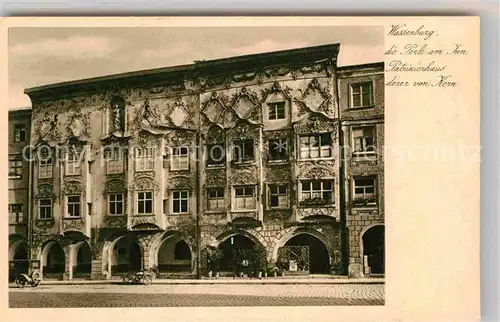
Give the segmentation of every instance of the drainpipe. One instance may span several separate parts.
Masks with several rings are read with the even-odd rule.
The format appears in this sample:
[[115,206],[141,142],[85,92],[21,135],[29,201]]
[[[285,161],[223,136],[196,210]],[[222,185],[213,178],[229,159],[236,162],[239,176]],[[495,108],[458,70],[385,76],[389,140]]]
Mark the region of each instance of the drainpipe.
[[337,126],[339,145],[339,203],[340,225],[340,240],[341,242],[342,266],[343,274],[348,273],[349,258],[348,253],[348,238],[345,203],[345,165],[344,142],[344,134],[342,128],[341,108],[340,103],[338,83],[338,73],[336,65],[334,71],[334,76],[335,96],[337,103],[337,110],[338,128]]
[[200,228],[201,192],[200,184],[201,184],[200,176],[201,172],[200,159],[201,155],[200,151],[201,137],[201,90],[198,96],[199,102],[198,101],[199,107],[197,112],[198,114],[198,122],[196,132],[196,209],[196,240],[196,273],[197,279],[201,279],[200,268],[200,237],[201,233]]

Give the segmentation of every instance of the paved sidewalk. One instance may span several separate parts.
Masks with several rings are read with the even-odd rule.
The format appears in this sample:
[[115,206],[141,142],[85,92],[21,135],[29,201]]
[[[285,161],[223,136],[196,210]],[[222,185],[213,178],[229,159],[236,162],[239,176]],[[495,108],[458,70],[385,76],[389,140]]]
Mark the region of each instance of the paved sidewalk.
[[[154,279],[152,284],[170,284],[183,285],[191,284],[195,285],[204,284],[280,284],[304,284],[308,285],[313,284],[384,284],[386,279],[382,278],[308,278],[297,278],[285,277],[283,278],[264,278],[260,279],[256,278],[206,278],[198,280],[196,279]],[[69,281],[51,280],[43,280],[40,285],[80,285],[103,284],[122,284],[122,279],[98,280],[75,280],[77,279]],[[9,285],[16,287],[14,283]]]

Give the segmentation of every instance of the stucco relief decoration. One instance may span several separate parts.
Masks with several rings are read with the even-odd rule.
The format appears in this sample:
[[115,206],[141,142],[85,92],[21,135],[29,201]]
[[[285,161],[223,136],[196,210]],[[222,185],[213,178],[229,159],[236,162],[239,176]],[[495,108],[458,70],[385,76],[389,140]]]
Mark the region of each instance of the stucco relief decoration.
[[76,138],[83,141],[87,141],[89,139],[90,117],[90,113],[84,113],[78,108],[68,119],[66,128],[68,132],[68,138]]
[[121,179],[114,179],[106,181],[104,191],[105,194],[112,192],[123,192],[127,190],[127,187],[125,181]]
[[325,68],[323,63],[315,63],[317,64],[312,64],[304,66],[301,68],[300,69],[301,74],[305,75],[306,74],[319,73],[323,72]]
[[154,216],[137,216],[131,218],[131,226],[134,228],[138,228],[135,226],[146,225],[153,225],[157,227],[156,222],[156,220]]
[[235,213],[231,213],[231,216],[232,220],[239,220],[246,219],[246,218],[258,220],[258,216],[257,212],[233,212]]
[[64,184],[63,193],[66,195],[70,195],[81,194],[83,190],[82,183],[79,181],[66,181]]
[[[330,132],[334,132],[335,135],[337,131],[336,127],[321,114],[314,113],[309,115],[309,117],[303,119],[295,124],[295,128],[296,132],[301,133],[313,133]],[[335,140],[335,137],[331,138]]]
[[302,93],[300,98],[296,98],[295,102],[306,107],[311,111],[320,113],[329,118],[334,118],[335,114],[334,107],[332,103],[332,96],[328,89],[330,86],[328,82],[326,87],[322,88],[320,83],[318,79],[314,78],[309,84],[305,91],[299,90]]
[[169,132],[166,136],[168,143],[173,146],[190,146],[194,138],[194,133],[189,131],[185,131],[179,130],[181,131],[173,131]]
[[308,208],[299,207],[297,210],[296,214],[297,220],[301,220],[309,217],[318,216],[323,216],[337,218],[335,217],[336,211],[336,209],[331,207],[320,207]]
[[254,169],[250,168],[250,169],[246,168],[242,168],[240,169],[235,169],[232,171],[231,178],[231,182],[235,184],[245,184],[256,183],[257,179],[256,176],[256,172]]
[[126,217],[124,216],[106,216],[104,220],[106,227],[115,228],[122,228],[126,227],[127,222],[126,221]]
[[217,125],[211,125],[208,130],[206,136],[206,142],[210,144],[221,143],[225,142],[225,133],[221,127]]
[[153,177],[147,176],[140,176],[134,178],[132,183],[131,186],[132,190],[153,190],[157,191],[159,189],[159,185]]
[[164,118],[168,123],[168,125],[172,125],[176,127],[185,127],[190,128],[194,126],[193,117],[194,119],[195,110],[191,103],[189,106],[185,104],[182,98],[178,97],[172,104],[167,104],[166,115],[165,113]]
[[42,184],[37,186],[38,194],[35,196],[38,198],[54,198],[55,196],[54,192],[53,191],[53,185],[51,184]]
[[230,107],[226,107],[230,104],[229,99],[226,95],[213,92],[210,98],[203,104],[203,108],[202,112],[210,122],[218,125],[225,129],[233,127],[239,119],[239,118],[235,111]]
[[211,170],[207,169],[206,172],[206,176],[205,185],[208,186],[225,186],[226,184],[226,170],[224,169],[213,169]]
[[236,74],[232,76],[233,81],[238,82],[250,81],[254,79],[257,75],[258,73],[255,71],[250,71],[252,72],[248,72],[240,74]]
[[62,230],[64,231],[75,230],[79,231],[83,229],[84,227],[84,220],[82,219],[63,219],[62,224]]
[[283,95],[285,99],[290,99],[292,90],[290,87],[286,86],[283,89],[279,82],[274,82],[272,86],[269,88],[262,89],[261,92],[262,100],[264,101],[268,101],[271,97],[273,95]]
[[187,176],[174,176],[169,179],[168,186],[169,189],[190,190],[192,189],[191,181],[189,177]]
[[60,129],[58,122],[58,114],[50,115],[49,113],[45,113],[43,117],[39,121],[35,122],[35,132],[37,136],[37,141],[39,142],[43,141],[49,143],[50,146],[57,144],[61,140],[61,136]]
[[248,139],[252,138],[255,140],[259,139],[258,138],[258,134],[257,127],[252,125],[245,121],[239,121],[234,128],[230,130],[228,134],[234,139]]
[[314,168],[307,169],[302,172],[301,171],[300,178],[305,179],[315,179],[329,178],[333,178],[335,175],[334,171],[330,169],[321,167],[312,167]]
[[104,91],[92,97],[92,101],[93,105],[100,105],[99,110],[105,110],[110,108],[110,102],[114,97],[118,97],[122,98],[126,106],[131,106],[132,104],[130,100],[133,93],[133,90],[130,88],[121,88],[118,86],[114,86],[106,91]]
[[261,107],[259,103],[259,99],[257,94],[248,90],[245,86],[241,90],[232,97],[231,102],[232,109],[236,112],[239,118],[247,120],[253,123],[259,123],[261,118]]

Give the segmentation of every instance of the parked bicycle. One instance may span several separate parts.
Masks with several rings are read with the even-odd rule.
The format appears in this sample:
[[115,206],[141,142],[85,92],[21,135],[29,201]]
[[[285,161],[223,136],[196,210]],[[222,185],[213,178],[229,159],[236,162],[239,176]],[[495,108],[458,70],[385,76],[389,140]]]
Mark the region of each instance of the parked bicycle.
[[138,272],[130,272],[126,274],[123,278],[123,281],[127,284],[138,284],[149,285],[152,283],[153,277],[153,273],[148,271],[142,270]]

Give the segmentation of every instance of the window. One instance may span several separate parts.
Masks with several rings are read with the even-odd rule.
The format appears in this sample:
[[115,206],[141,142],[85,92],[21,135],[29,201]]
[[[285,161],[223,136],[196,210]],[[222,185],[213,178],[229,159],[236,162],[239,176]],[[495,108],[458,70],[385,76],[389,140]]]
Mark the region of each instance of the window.
[[67,153],[66,166],[66,175],[79,175],[81,172],[81,166],[80,155],[79,151],[71,151]]
[[17,179],[21,178],[23,169],[23,163],[22,159],[18,156],[10,156],[9,159],[9,178],[13,178]]
[[24,204],[10,204],[9,207],[9,223],[13,224],[22,223],[24,222],[23,205]]
[[288,189],[287,185],[269,185],[269,207],[272,208],[281,208],[288,207]]
[[251,139],[248,139],[244,140],[238,140],[233,142],[233,162],[238,163],[249,162],[253,161],[254,155],[254,141]]
[[315,203],[332,203],[333,199],[333,187],[332,180],[316,180],[312,181],[301,181],[301,202],[314,204]]
[[186,190],[180,190],[178,191],[173,191],[172,194],[173,207],[172,212],[175,213],[186,213],[188,212],[188,208],[189,192]]
[[108,199],[109,206],[109,210],[108,214],[111,215],[123,215],[124,203],[124,201],[123,194],[109,194]]
[[225,152],[225,144],[223,143],[219,143],[217,144],[211,144],[207,145],[207,155],[208,153],[207,163],[209,166],[213,166],[224,165],[226,161]]
[[351,97],[351,108],[365,107],[373,105],[372,88],[372,82],[365,82],[363,83],[351,84],[350,89]]
[[152,146],[147,148],[137,149],[136,152],[136,170],[139,171],[149,171],[153,170],[154,166],[153,150]]
[[39,164],[39,178],[41,179],[52,178],[53,173],[52,158],[47,158],[49,159],[40,159]]
[[52,199],[47,199],[49,198],[45,199],[40,199],[39,202],[39,218],[42,219],[51,219],[52,217]]
[[80,217],[80,196],[68,196],[67,199],[67,216],[70,217]]
[[207,193],[208,195],[208,210],[210,211],[221,210],[225,209],[225,205],[224,190],[223,188],[211,188],[213,189],[208,189]]
[[235,209],[239,210],[248,209],[255,209],[255,201],[254,186],[243,186],[241,187],[236,187],[235,190]]
[[352,134],[353,132],[353,144],[354,154],[375,154],[374,135],[374,127],[364,127],[362,128],[353,129]]
[[152,211],[153,207],[152,192],[148,191],[146,192],[138,192],[137,195],[137,204],[138,210],[137,208],[137,213],[142,215],[147,214],[151,214],[154,212]]
[[172,149],[171,164],[171,170],[188,170],[189,168],[189,162],[188,147],[173,147]]
[[124,165],[123,152],[121,148],[119,147],[112,147],[114,148],[110,148],[106,149],[106,154],[105,152],[106,160],[106,173],[110,174],[119,173],[123,173],[124,169]]
[[25,142],[26,138],[26,132],[25,125],[21,124],[18,124],[14,125],[14,142],[17,143],[21,142]]
[[359,201],[357,200],[362,200],[368,204],[376,204],[375,195],[375,177],[358,177],[354,179],[354,200]]
[[300,155],[301,159],[332,157],[332,142],[330,133],[322,133],[324,134],[319,134],[307,136],[300,136]]
[[285,119],[285,102],[277,102],[273,103],[267,103],[269,116],[268,119],[271,120]]
[[287,160],[288,158],[288,150],[287,139],[285,138],[279,138],[277,139],[270,139],[268,142],[268,152],[269,160],[275,160],[273,161],[283,160]]

